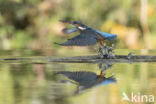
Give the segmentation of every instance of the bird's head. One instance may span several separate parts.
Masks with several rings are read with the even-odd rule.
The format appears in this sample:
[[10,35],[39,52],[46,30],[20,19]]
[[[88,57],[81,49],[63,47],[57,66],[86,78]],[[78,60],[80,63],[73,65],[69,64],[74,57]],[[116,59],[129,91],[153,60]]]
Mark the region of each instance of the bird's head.
[[71,24],[76,28],[82,30],[88,29],[86,28],[88,27],[79,21],[73,21],[61,20],[61,22],[69,24]]
[[77,28],[81,30],[83,30],[87,29],[87,26],[82,23],[79,21],[73,21],[73,23],[72,24]]

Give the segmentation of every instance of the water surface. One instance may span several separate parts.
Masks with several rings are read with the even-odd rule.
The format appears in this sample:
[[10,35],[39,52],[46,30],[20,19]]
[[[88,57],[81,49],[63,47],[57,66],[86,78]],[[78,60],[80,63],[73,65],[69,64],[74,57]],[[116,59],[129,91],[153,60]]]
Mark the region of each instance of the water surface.
[[[55,57],[70,56],[66,54],[65,55],[61,54],[61,55],[58,54],[52,55],[50,51],[47,55],[45,52],[37,50],[38,51],[1,51],[0,60],[1,64],[0,65],[0,104],[60,104],[58,103],[67,104],[112,104],[131,103],[127,101],[122,101],[123,93],[126,93],[129,98],[132,92],[138,96],[145,95],[151,95],[156,96],[156,69],[155,71],[156,66],[156,62],[141,62],[137,63],[129,62],[120,62],[116,63],[109,60],[101,61],[94,63],[63,63],[51,62],[48,58],[55,56]],[[126,55],[129,51],[117,51],[118,54],[122,54]],[[155,50],[152,50],[147,53],[149,55],[154,55]],[[142,52],[136,50],[136,54],[141,54]],[[100,75],[101,71],[104,73]]]

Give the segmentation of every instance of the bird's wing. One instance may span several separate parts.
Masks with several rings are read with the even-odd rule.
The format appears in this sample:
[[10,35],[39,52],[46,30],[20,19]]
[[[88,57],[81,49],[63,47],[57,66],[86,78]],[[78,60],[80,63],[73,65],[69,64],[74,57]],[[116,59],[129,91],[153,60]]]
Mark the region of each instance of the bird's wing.
[[81,33],[81,34],[68,40],[68,41],[61,43],[58,45],[67,46],[86,46],[93,45],[97,43],[96,38],[95,36],[97,36],[93,33],[87,33],[87,34],[84,32]]
[[70,28],[66,28],[61,31],[65,34],[68,34],[79,31],[76,29]]
[[60,71],[62,72],[58,72],[58,74],[61,74],[69,78],[70,79],[75,81],[79,83],[83,83],[81,84],[86,83],[94,80],[98,77],[97,76],[96,74],[92,72],[82,71],[73,72],[67,71]]
[[64,23],[73,24],[73,22],[72,21],[64,20],[60,20],[60,22]]

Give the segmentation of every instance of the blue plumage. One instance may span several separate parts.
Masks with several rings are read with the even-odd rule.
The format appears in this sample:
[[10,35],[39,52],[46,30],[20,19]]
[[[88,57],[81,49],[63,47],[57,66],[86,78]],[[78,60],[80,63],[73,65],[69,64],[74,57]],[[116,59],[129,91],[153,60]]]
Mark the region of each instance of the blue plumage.
[[116,80],[113,76],[106,78],[104,76],[100,77],[101,76],[96,75],[96,73],[92,72],[79,71],[75,72],[65,71],[60,71],[62,72],[58,72],[58,74],[61,74],[67,77],[71,80],[76,81],[79,85],[84,87],[86,89],[96,86],[103,85],[112,84],[110,83],[115,83],[116,81]]
[[99,31],[96,30],[96,32],[100,34],[102,37],[107,39],[112,40],[116,39],[117,35],[113,34],[106,33]]
[[106,39],[110,41],[115,40],[117,37],[117,35],[113,34],[105,33],[98,30],[97,30],[85,25],[78,21],[69,21],[63,20],[60,22],[72,24],[74,27],[74,29],[65,29],[64,28],[63,33],[68,34],[75,32],[79,32],[80,34],[78,36],[74,37],[63,43],[60,43],[60,45],[67,46],[87,46],[97,44],[95,43],[100,42],[101,45],[103,45],[103,42],[102,41]]
[[107,78],[97,85],[105,85],[113,83],[117,82],[115,81],[117,80],[113,77],[108,77],[110,78]]
[[110,40],[112,40],[116,39],[117,35],[108,33],[105,33],[98,30],[94,29],[90,27],[87,28],[91,28],[90,29],[96,32],[104,38]]

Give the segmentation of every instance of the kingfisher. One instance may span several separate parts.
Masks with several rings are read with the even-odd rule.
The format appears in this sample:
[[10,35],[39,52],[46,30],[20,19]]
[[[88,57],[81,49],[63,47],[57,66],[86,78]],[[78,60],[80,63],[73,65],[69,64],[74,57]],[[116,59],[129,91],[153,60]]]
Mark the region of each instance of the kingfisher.
[[63,33],[68,34],[75,32],[77,32],[80,34],[62,43],[59,43],[59,45],[66,46],[85,46],[96,45],[94,44],[99,43],[100,45],[100,47],[98,51],[102,57],[105,56],[109,56],[110,53],[112,53],[112,48],[110,48],[104,45],[104,40],[108,40],[112,42],[114,40],[117,38],[117,35],[113,34],[105,33],[98,30],[92,28],[86,25],[85,25],[79,21],[74,21],[60,20],[61,22],[73,25],[74,27],[75,28],[63,29]]
[[77,71],[73,72],[67,71],[61,71],[56,74],[60,74],[67,77],[69,80],[68,84],[70,82],[77,85],[77,89],[76,94],[78,94],[83,91],[90,88],[95,87],[93,86],[105,85],[113,83],[117,82],[116,81],[116,80],[113,76],[109,77],[106,78],[105,76],[97,75],[97,74],[93,72],[83,71]]

